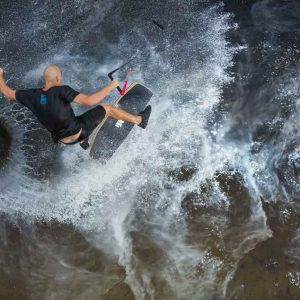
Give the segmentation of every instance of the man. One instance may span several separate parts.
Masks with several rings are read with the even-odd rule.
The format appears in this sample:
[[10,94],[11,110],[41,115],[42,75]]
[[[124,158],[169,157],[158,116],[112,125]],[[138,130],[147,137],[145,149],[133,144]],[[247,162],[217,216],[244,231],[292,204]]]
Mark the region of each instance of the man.
[[[111,91],[119,85],[118,81],[114,80],[105,87],[94,93],[89,95],[80,93],[68,86],[61,86],[62,74],[60,68],[56,65],[50,65],[45,68],[43,75],[44,79],[44,87],[40,88],[24,90],[14,90],[5,84],[4,77],[4,71],[0,67],[0,91],[4,96],[10,100],[16,100],[30,109],[33,113],[51,134],[52,138],[54,142],[61,142],[68,145],[72,145],[78,143],[85,149],[87,148],[87,141],[89,136],[93,131],[102,121],[107,116],[117,120],[127,121],[135,124],[143,128],[146,128],[151,112],[151,105],[147,106],[139,115],[134,115],[115,107],[106,104],[100,103]],[[71,102],[84,106],[95,106],[94,108],[79,116],[75,116],[74,112],[71,106]]]

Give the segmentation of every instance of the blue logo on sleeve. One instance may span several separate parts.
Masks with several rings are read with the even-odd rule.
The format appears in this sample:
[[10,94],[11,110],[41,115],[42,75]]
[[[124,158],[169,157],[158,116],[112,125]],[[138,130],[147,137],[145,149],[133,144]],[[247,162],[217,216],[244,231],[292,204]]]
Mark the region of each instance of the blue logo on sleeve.
[[42,105],[46,105],[47,103],[47,99],[46,95],[43,95],[42,93],[40,100],[40,104]]

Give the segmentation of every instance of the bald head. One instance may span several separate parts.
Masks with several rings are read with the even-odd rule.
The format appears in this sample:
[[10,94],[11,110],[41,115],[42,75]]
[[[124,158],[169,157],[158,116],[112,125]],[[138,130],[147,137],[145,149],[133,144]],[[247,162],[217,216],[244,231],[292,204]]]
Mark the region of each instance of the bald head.
[[43,74],[44,80],[46,84],[48,83],[54,85],[60,85],[62,77],[61,71],[59,67],[57,65],[51,64],[46,67]]

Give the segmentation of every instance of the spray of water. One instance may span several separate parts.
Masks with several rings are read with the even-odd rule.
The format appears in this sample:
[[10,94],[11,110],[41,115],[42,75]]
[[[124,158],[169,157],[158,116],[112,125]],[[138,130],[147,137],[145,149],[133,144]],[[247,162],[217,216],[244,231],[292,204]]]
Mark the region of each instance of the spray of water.
[[[118,43],[105,34],[105,15],[113,7],[113,3],[101,11],[101,17],[96,24],[94,18],[98,10],[93,11],[93,4],[83,7],[78,4],[82,15],[88,17],[78,25],[74,24],[71,36],[62,44],[60,54],[53,54],[53,48],[47,52],[47,60],[42,56],[26,74],[22,81],[28,84],[37,83],[44,66],[50,62],[59,64],[67,72],[63,74],[66,82],[78,89],[88,91],[99,87],[99,78],[104,84],[108,71],[121,63],[113,54],[103,55],[101,67],[97,55],[92,55],[93,49],[74,46],[74,34],[83,46],[91,38],[92,30],[99,30],[102,35],[102,40],[97,47],[127,56],[137,53],[140,59],[136,62],[134,79],[144,82],[155,93],[152,100],[153,112],[149,126],[145,131],[136,127],[110,161],[104,165],[90,159],[78,146],[51,148],[36,146],[46,141],[35,139],[43,132],[33,119],[28,118],[28,113],[16,105],[9,107],[20,120],[14,134],[15,146],[4,178],[1,182],[0,210],[11,215],[20,215],[27,220],[56,220],[60,223],[72,224],[103,252],[113,254],[126,271],[126,281],[138,299],[160,297],[173,294],[178,298],[203,299],[214,290],[226,294],[226,283],[230,280],[240,256],[269,235],[259,200],[259,192],[255,178],[257,163],[248,157],[249,147],[228,142],[225,138],[229,125],[225,123],[208,126],[216,106],[222,99],[222,87],[231,80],[228,69],[232,64],[233,55],[238,50],[230,46],[226,39],[226,33],[235,26],[230,15],[223,12],[221,6],[198,6],[192,2],[187,4],[178,4],[169,14],[167,31],[153,39],[151,29],[146,25],[136,26],[137,19],[126,19],[127,31],[121,31]],[[243,222],[235,225],[228,212],[233,205],[224,184],[227,176],[232,178],[247,190],[244,194],[249,210]],[[57,172],[52,171],[46,176],[39,176],[35,168],[37,160],[42,161],[54,152],[60,166]],[[190,216],[182,208],[182,204],[193,193],[198,196],[192,201],[194,214]],[[188,165],[193,171],[188,179],[178,180],[176,169]],[[115,18],[120,18],[120,28],[123,22],[121,17],[130,11],[125,1],[122,9],[115,11]],[[194,216],[196,207],[207,207],[211,214],[204,213]],[[143,11],[141,17],[155,13],[157,8]],[[49,26],[46,22],[36,30]],[[162,6],[163,10],[173,1]],[[41,169],[45,168],[47,164],[41,164]],[[77,114],[83,110],[76,108]]]

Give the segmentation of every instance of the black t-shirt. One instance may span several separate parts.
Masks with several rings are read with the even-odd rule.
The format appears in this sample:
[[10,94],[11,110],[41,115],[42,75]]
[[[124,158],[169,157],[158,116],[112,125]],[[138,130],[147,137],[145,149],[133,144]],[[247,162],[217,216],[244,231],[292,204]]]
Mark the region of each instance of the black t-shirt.
[[68,86],[59,86],[50,88],[48,91],[43,91],[41,88],[24,90],[16,90],[16,100],[31,110],[38,119],[52,135],[52,139],[56,142],[62,138],[70,136],[79,132],[81,128],[78,120],[75,115],[70,103],[72,102],[79,93]]

